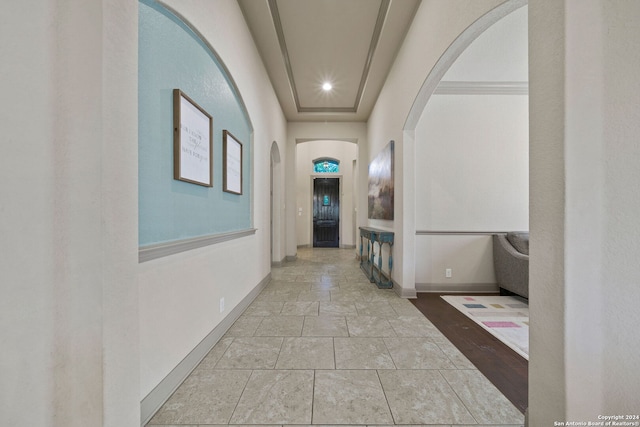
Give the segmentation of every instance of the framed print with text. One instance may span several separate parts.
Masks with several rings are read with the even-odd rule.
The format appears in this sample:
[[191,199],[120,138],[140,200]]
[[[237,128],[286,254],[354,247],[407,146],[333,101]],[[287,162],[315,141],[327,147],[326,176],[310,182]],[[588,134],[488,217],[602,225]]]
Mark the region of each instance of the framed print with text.
[[223,191],[239,195],[242,195],[242,179],[243,147],[242,143],[229,132],[226,130],[223,131]]
[[208,187],[213,187],[213,121],[210,115],[179,89],[173,89],[174,151],[174,179]]

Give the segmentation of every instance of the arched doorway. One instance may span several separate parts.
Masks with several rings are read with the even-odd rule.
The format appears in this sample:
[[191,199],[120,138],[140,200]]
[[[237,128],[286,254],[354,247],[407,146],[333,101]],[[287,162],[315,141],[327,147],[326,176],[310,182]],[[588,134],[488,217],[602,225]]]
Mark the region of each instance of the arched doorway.
[[[352,231],[355,227],[357,203],[354,188],[354,181],[358,179],[351,166],[358,156],[358,147],[356,139],[306,139],[296,141],[296,180],[297,184],[295,192],[296,230],[297,247],[310,247],[314,246],[327,247],[355,248],[355,238]],[[318,213],[322,210],[323,214],[330,210],[336,215],[335,231],[337,239],[331,244],[323,240],[329,236],[325,233],[321,236],[315,235],[319,225],[323,232],[328,230],[324,222],[318,225]],[[332,178],[339,188],[333,196],[323,193],[321,199],[314,195],[318,189],[317,182],[321,178]],[[333,166],[325,170],[321,167],[325,160]],[[317,245],[318,236],[323,242]],[[323,199],[325,195],[329,196],[328,200]]]

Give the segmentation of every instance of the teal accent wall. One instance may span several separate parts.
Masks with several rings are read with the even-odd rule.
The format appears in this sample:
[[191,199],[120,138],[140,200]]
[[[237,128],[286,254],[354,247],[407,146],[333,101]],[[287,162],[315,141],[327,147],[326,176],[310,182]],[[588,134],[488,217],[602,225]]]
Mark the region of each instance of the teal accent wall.
[[[251,127],[241,101],[216,57],[196,34],[175,16],[151,0],[141,0],[139,6],[139,136],[138,146],[139,162],[139,245],[142,246],[251,228],[251,149],[250,145]],[[173,179],[173,107],[172,92],[174,88],[180,89],[213,117],[213,187],[209,188]],[[223,179],[222,144],[223,130],[227,130],[243,143],[243,195],[238,195],[222,192]]]

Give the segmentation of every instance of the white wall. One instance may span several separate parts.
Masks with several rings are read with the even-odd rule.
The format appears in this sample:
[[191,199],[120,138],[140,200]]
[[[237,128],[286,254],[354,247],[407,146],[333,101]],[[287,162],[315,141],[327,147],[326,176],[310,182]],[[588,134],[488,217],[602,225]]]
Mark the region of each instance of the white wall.
[[528,230],[528,97],[503,95],[433,95],[416,130],[416,230],[455,231]]
[[[490,232],[528,231],[528,95],[434,95],[430,100],[416,129],[416,231],[416,281],[418,289],[435,290],[432,285],[438,284],[437,290],[453,290],[449,285],[471,284],[495,284]],[[482,265],[482,275],[475,269],[465,269],[464,265]],[[481,236],[469,234],[463,237],[455,233],[486,232],[490,234]],[[445,279],[445,268],[453,268],[453,277]],[[459,251],[452,250],[453,241],[460,244]],[[422,251],[422,247],[430,247],[430,255]],[[442,259],[446,267],[436,262],[436,258]],[[482,290],[496,290],[495,286],[486,287]],[[480,290],[471,285],[467,290]],[[477,248],[476,252],[469,251],[471,247]]]
[[528,7],[522,7],[510,13],[488,28],[465,49],[446,72],[442,79],[444,81],[482,82],[528,82]]
[[[304,141],[319,140],[348,141],[357,145],[358,158],[357,162],[358,168],[357,173],[359,182],[366,182],[368,164],[367,155],[367,137],[366,124],[357,122],[324,123],[320,122],[290,122],[287,126],[287,143],[286,150],[288,159],[295,159],[298,145]],[[286,242],[286,254],[289,259],[296,257],[298,241],[298,234],[295,228],[297,221],[297,190],[298,180],[288,179],[285,184],[286,196],[286,207],[285,220],[287,231]],[[366,224],[367,210],[359,207],[367,207],[367,193],[360,190],[355,198],[356,220],[357,227]],[[285,173],[287,177],[297,176],[297,162],[292,161],[285,164]],[[359,188],[367,188],[366,183],[363,187]]]
[[[497,291],[495,284],[495,275],[493,266],[492,241],[491,236],[481,235],[420,235],[416,236],[416,291],[421,292],[490,292]],[[452,276],[447,278],[445,273],[446,269],[452,269]]]
[[297,144],[296,163],[296,208],[297,212],[296,231],[298,246],[312,246],[312,201],[313,191],[312,176],[319,176],[313,172],[313,160],[323,157],[330,157],[340,161],[340,172],[336,174],[327,174],[326,177],[340,177],[340,247],[355,247],[355,237],[353,233],[353,225],[355,218],[355,195],[353,191],[353,161],[357,159],[357,150],[358,146],[354,143],[342,141],[311,141]]
[[637,414],[640,389],[638,357],[640,342],[636,327],[639,323],[640,271],[637,260],[640,255],[640,226],[637,220],[640,204],[635,184],[640,180],[640,147],[636,138],[640,133],[640,84],[636,76],[640,65],[640,54],[633,44],[640,36],[640,3],[632,1],[567,0],[547,3],[531,2],[530,9],[531,215],[530,310],[531,314],[529,379],[530,426],[551,425],[555,421],[596,421],[598,415]]
[[0,16],[1,88],[8,102],[0,106],[0,119],[6,151],[0,159],[2,177],[0,219],[2,237],[0,318],[2,350],[0,354],[0,412],[4,425],[75,426],[112,426],[135,425],[139,422],[137,289],[135,272],[137,252],[137,1],[71,1],[62,4],[27,1],[7,4]]

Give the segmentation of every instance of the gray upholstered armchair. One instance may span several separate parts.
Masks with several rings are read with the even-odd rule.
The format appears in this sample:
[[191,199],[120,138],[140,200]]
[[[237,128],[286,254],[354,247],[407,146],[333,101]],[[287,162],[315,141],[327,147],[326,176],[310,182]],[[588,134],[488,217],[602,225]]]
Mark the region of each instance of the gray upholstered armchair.
[[529,269],[529,233],[514,233],[498,234],[493,235],[493,249],[495,272],[498,285],[500,287],[501,293],[505,290],[516,294],[528,299]]

